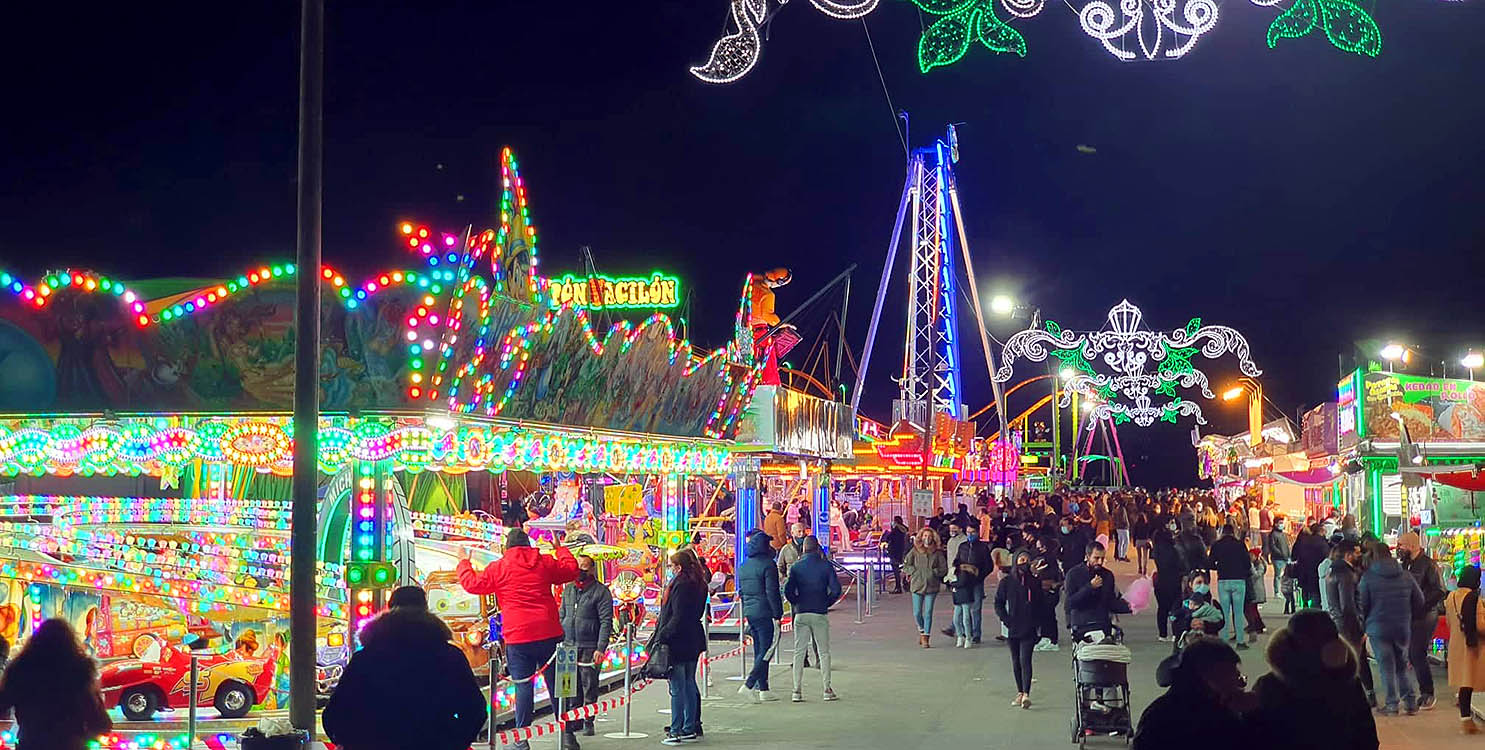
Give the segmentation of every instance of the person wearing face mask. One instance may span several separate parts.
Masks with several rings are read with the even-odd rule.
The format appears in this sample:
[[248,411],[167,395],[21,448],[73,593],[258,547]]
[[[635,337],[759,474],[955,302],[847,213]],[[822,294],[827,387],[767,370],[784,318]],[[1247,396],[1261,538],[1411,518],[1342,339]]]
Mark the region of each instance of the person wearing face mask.
[[970,633],[962,634],[969,639],[970,645],[977,645],[981,643],[983,618],[983,606],[985,598],[985,582],[994,567],[989,545],[980,538],[978,529],[972,526],[968,530],[965,540],[961,543],[950,567],[955,570],[962,564],[977,571],[972,589],[972,598],[969,614]]
[[1381,713],[1397,714],[1400,699],[1404,711],[1409,715],[1416,715],[1418,694],[1416,682],[1408,668],[1408,648],[1411,635],[1410,627],[1415,614],[1423,608],[1424,600],[1419,585],[1402,567],[1383,541],[1371,541],[1370,561],[1358,585],[1360,610],[1364,619],[1368,645],[1377,657],[1385,701]]
[[1158,639],[1163,642],[1170,641],[1169,618],[1181,597],[1183,578],[1186,572],[1174,544],[1171,531],[1162,527],[1154,533],[1151,554],[1155,569],[1152,575],[1157,606],[1156,612]]
[[1031,552],[1025,549],[1018,549],[1013,555],[1013,567],[1010,573],[1002,578],[997,588],[994,603],[995,612],[1005,628],[1017,691],[1013,705],[1029,710],[1032,682],[1032,657],[1041,623],[1046,597],[1040,578],[1045,561],[1034,561]]
[[1327,612],[1335,624],[1340,635],[1358,655],[1358,673],[1370,704],[1375,706],[1375,691],[1364,639],[1364,623],[1360,609],[1358,591],[1362,553],[1360,546],[1356,542],[1343,539],[1336,546],[1336,556],[1325,579]]
[[1271,530],[1263,534],[1264,543],[1262,548],[1266,557],[1269,561],[1273,572],[1273,594],[1277,596],[1281,593],[1281,580],[1285,570],[1291,558],[1291,547],[1287,532],[1287,522],[1284,517],[1280,516],[1273,519]]
[[[578,705],[597,703],[599,687],[599,669],[603,663],[613,635],[613,597],[608,587],[597,579],[595,560],[580,554],[577,558],[578,580],[564,586],[559,613],[564,633],[564,644],[578,647]],[[586,737],[595,733],[592,717],[569,724],[569,731],[581,730]]]
[[1057,543],[1059,547],[1059,559],[1064,575],[1084,562],[1087,545],[1093,541],[1091,531],[1077,521],[1075,517],[1066,516],[1061,519],[1058,529]]
[[1186,646],[1173,666],[1169,689],[1149,705],[1141,716],[1132,741],[1132,750],[1163,750],[1191,746],[1194,740],[1204,750],[1247,750],[1253,747],[1254,728],[1243,714],[1254,706],[1255,699],[1246,689],[1246,681],[1240,670],[1241,659],[1232,648],[1216,639],[1203,638]]
[[1040,637],[1034,647],[1034,651],[1059,651],[1059,629],[1057,619],[1057,604],[1061,594],[1062,574],[1057,558],[1050,552],[1051,546],[1045,537],[1032,537],[1032,558],[1035,571],[1043,593],[1040,602],[1040,615],[1038,629]]
[[[954,515],[949,517],[953,520],[948,521],[949,536],[945,544],[945,556],[947,567],[942,582],[952,587],[958,576],[957,557],[959,548],[968,539],[964,532],[964,527]],[[969,634],[958,632],[957,622],[952,617],[950,626],[941,630],[944,635],[961,639]]]
[[1213,603],[1210,585],[1205,575],[1198,573],[1192,577],[1189,591],[1186,596],[1172,611],[1170,618],[1170,624],[1175,642],[1180,643],[1188,631],[1194,630],[1204,635],[1219,636],[1225,621],[1222,610]]
[[1446,595],[1436,562],[1422,550],[1420,536],[1413,531],[1400,536],[1398,543],[1398,558],[1403,567],[1419,585],[1423,597],[1422,606],[1413,616],[1409,646],[1409,661],[1413,666],[1419,686],[1419,709],[1431,710],[1436,704],[1433,675],[1428,660],[1428,652],[1442,607]]
[[739,692],[761,702],[778,700],[770,691],[769,678],[769,664],[775,650],[783,614],[782,589],[769,534],[756,529],[747,537],[745,548],[747,558],[738,568],[736,574],[736,588],[743,601],[743,614],[754,645],[754,663]]
[[787,583],[788,572],[791,566],[800,559],[803,553],[803,542],[807,532],[806,527],[801,523],[796,523],[791,525],[789,530],[790,534],[788,541],[779,548],[776,565],[781,586]]

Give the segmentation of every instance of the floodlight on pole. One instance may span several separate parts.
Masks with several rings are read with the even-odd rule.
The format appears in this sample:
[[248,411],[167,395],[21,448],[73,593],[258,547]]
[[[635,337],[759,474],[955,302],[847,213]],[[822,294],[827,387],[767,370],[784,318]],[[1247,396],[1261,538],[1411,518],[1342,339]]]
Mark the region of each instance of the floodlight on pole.
[[1231,388],[1223,392],[1222,397],[1223,401],[1231,401],[1240,397],[1244,394],[1245,390],[1244,386],[1239,385]]
[[1474,370],[1485,366],[1485,355],[1473,350],[1469,350],[1460,360],[1460,364],[1468,370],[1470,379],[1474,380]]
[[1014,301],[1011,297],[1002,294],[993,296],[990,302],[990,309],[992,313],[1002,316],[1008,316],[1012,315],[1015,309],[1015,305]]

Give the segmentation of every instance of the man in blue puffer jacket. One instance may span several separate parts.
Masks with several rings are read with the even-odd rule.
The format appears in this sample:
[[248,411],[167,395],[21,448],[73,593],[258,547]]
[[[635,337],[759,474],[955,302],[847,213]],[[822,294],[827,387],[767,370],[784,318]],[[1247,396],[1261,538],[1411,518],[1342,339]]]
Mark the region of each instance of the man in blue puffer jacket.
[[747,558],[736,571],[736,585],[743,604],[743,611],[753,642],[755,658],[754,665],[739,693],[754,695],[759,702],[777,700],[769,690],[769,662],[773,654],[783,613],[780,583],[771,536],[761,530],[754,530],[747,536],[745,546]]
[[1399,696],[1408,715],[1417,714],[1417,689],[1412,673],[1408,671],[1408,649],[1414,612],[1423,608],[1423,595],[1417,582],[1396,560],[1384,542],[1376,541],[1370,544],[1371,561],[1361,579],[1359,587],[1360,610],[1364,618],[1368,643],[1379,664],[1385,701],[1380,711],[1384,715],[1397,715]]

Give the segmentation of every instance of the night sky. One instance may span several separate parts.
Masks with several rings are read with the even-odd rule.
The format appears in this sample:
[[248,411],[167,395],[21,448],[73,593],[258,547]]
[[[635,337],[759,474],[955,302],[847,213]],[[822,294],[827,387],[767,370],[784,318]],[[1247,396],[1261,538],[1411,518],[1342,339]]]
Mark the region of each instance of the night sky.
[[[914,59],[921,18],[910,3],[887,0],[867,19],[894,106],[911,112],[913,145],[927,145],[950,121],[961,124],[960,188],[982,291],[1012,291],[1070,329],[1100,328],[1108,308],[1127,296],[1155,328],[1177,328],[1194,315],[1245,331],[1272,399],[1287,412],[1332,398],[1341,363],[1350,368],[1358,339],[1400,337],[1453,364],[1465,346],[1485,347],[1478,287],[1485,276],[1485,96],[1485,4],[1419,0],[1371,5],[1385,44],[1376,60],[1342,53],[1317,35],[1265,47],[1264,33],[1276,10],[1227,0],[1219,23],[1184,60],[1120,64],[1080,31],[1074,12],[1053,1],[1038,18],[1015,22],[1030,46],[1025,59],[974,49],[960,64],[921,75]],[[902,182],[904,154],[859,21],[836,21],[795,0],[777,14],[759,66],[738,84],[711,87],[689,76],[723,28],[725,0],[655,2],[330,3],[327,24],[325,259],[351,275],[412,264],[392,235],[398,220],[419,218],[443,229],[494,226],[498,149],[509,143],[521,158],[546,271],[580,270],[578,247],[591,245],[599,270],[613,274],[669,268],[689,285],[691,337],[707,348],[724,343],[745,272],[790,265],[796,280],[778,299],[786,311],[851,263],[857,263],[849,315],[851,347],[859,353]],[[122,278],[232,275],[251,263],[293,259],[298,5],[278,0],[257,3],[23,4],[7,10],[8,40],[0,51],[8,107],[0,125],[0,266],[29,275],[65,265],[92,267]],[[1194,460],[1185,425],[1120,432],[1137,484],[1194,483]],[[905,272],[899,268],[888,299],[863,411],[886,420],[901,361]],[[975,410],[991,398],[967,303],[960,309],[967,399]],[[1218,401],[1203,404],[1214,432],[1244,430],[1242,410]],[[1207,368],[1219,394],[1233,370],[1229,362]],[[1002,320],[991,327],[1003,339],[1018,323]]]

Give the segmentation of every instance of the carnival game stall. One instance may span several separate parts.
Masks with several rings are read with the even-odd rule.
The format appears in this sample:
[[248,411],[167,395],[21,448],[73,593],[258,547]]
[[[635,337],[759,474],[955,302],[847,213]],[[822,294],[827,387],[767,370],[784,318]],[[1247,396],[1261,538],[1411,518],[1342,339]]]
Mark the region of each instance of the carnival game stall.
[[[570,531],[588,532],[587,548],[616,577],[628,569],[658,591],[658,561],[687,540],[689,507],[733,472],[732,440],[760,373],[747,327],[748,280],[730,343],[710,353],[695,352],[662,311],[677,305],[679,280],[658,272],[634,277],[542,277],[537,271],[536,237],[515,156],[502,151],[499,229],[450,234],[405,221],[393,231],[416,264],[352,283],[330,266],[315,270],[322,284],[317,594],[321,688],[331,690],[360,630],[397,584],[425,584],[433,607],[454,625],[473,667],[489,675],[490,619],[498,604],[465,594],[448,579],[461,550],[471,550],[477,563],[494,559],[503,539],[508,503],[532,508],[532,531],[543,543],[568,543]],[[232,687],[203,703],[223,717],[277,709],[286,697],[288,510],[294,436],[292,427],[294,279],[303,269],[269,263],[225,279],[120,280],[92,270],[63,269],[29,279],[0,269],[0,513],[0,632],[15,644],[47,617],[68,617],[105,665],[129,660],[175,669],[185,639],[198,635],[225,665],[218,683]],[[179,701],[166,686],[131,683],[104,687],[131,719],[180,709]],[[620,669],[633,654],[611,653],[605,666]]]

